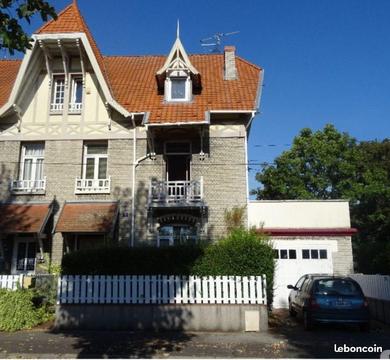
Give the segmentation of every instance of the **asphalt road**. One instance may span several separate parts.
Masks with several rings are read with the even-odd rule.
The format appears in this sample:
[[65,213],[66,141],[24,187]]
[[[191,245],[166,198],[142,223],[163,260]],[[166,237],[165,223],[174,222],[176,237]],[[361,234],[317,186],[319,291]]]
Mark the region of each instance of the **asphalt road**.
[[282,315],[270,321],[272,326],[268,332],[264,333],[185,333],[180,332],[170,333],[85,331],[55,333],[44,329],[11,333],[0,333],[0,358],[151,358],[155,357],[162,358],[229,358],[233,357],[280,358],[288,357],[321,358],[379,358],[379,353],[338,353],[334,351],[334,345],[361,346],[381,346],[385,349],[390,349],[390,328],[375,328],[369,333],[361,333],[357,328],[328,326],[316,329],[311,332],[304,331],[301,324]]

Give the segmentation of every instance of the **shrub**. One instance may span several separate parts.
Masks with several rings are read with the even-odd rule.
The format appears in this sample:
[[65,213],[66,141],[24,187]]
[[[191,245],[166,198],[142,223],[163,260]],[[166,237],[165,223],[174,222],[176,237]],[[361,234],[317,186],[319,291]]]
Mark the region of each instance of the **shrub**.
[[267,281],[267,294],[268,304],[272,303],[273,290],[274,262],[274,257],[272,245],[270,244],[266,235],[260,234],[254,230],[247,230],[240,228],[234,230],[225,238],[213,244],[210,244],[205,250],[204,256],[198,259],[193,268],[193,273],[202,276],[232,275],[239,276],[253,276],[265,274]]
[[226,209],[224,213],[224,219],[226,227],[228,233],[236,229],[243,228],[244,224],[245,206],[241,207],[233,207],[232,209],[228,210]]
[[31,328],[50,319],[52,315],[47,310],[46,305],[41,303],[39,298],[33,289],[20,289],[12,291],[4,289],[0,289],[0,330],[5,331],[13,331]]
[[118,247],[109,247],[84,250],[64,255],[62,262],[62,274],[67,275],[72,275],[76,274],[85,275],[113,275],[117,274],[126,275],[138,275],[142,274],[149,275],[156,274],[187,275],[191,274],[193,265],[198,258],[204,254],[204,245],[181,245],[179,246],[159,248],[153,247],[138,247],[134,248]]

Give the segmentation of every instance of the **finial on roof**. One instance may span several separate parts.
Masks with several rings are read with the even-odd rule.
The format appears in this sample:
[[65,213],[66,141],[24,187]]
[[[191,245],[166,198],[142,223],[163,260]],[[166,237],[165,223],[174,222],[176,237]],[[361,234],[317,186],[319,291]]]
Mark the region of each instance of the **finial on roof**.
[[177,38],[181,37],[180,36],[180,27],[179,18],[177,21]]
[[78,5],[77,0],[72,0],[73,5],[77,7]]

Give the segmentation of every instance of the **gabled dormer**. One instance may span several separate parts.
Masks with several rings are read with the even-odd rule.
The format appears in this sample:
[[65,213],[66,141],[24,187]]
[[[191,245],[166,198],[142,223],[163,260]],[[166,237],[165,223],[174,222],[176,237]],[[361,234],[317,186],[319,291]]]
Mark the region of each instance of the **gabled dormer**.
[[180,39],[179,26],[178,22],[177,29],[177,36],[172,48],[162,68],[157,71],[156,75],[159,93],[164,95],[164,100],[167,102],[190,102],[195,94],[199,93],[201,89],[201,83],[200,74],[196,68],[192,64],[188,56]]

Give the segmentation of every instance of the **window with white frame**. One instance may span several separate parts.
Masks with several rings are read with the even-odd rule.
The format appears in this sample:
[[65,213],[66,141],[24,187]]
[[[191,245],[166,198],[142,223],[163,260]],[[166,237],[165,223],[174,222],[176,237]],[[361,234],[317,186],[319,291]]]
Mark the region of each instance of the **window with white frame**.
[[83,86],[83,81],[82,76],[77,75],[73,75],[72,77],[70,94],[69,111],[72,112],[80,112],[82,108]]
[[59,112],[63,110],[64,103],[65,99],[65,76],[63,75],[54,75],[53,77],[52,96],[51,107],[51,111],[54,112],[58,111]]
[[173,102],[183,102],[190,101],[192,97],[192,88],[191,81],[189,77],[179,76],[171,76],[166,79],[165,92],[165,100]]
[[107,179],[107,160],[108,158],[107,143],[90,143],[84,145],[84,156],[83,179]]
[[43,173],[44,161],[44,143],[27,143],[22,145],[21,158],[20,179],[27,182],[31,182],[31,186],[27,187],[37,187],[37,183],[38,183],[44,179]]

